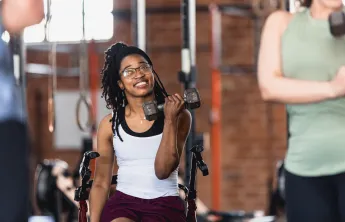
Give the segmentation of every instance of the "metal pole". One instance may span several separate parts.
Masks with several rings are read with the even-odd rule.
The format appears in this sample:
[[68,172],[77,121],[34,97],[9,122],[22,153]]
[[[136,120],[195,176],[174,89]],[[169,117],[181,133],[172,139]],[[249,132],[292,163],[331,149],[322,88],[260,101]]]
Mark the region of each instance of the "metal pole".
[[[184,89],[193,88],[195,87],[196,72],[195,61],[195,41],[195,23],[196,5],[195,0],[182,0],[181,5],[181,12],[182,34],[182,39],[181,62],[181,71],[179,74],[179,79],[182,84],[183,82]],[[191,177],[191,160],[192,156],[191,149],[195,140],[195,114],[193,110],[190,110],[192,118],[192,121],[190,133],[187,139],[185,151],[185,172],[184,183],[189,184]]]
[[137,14],[138,34],[138,47],[144,51],[146,51],[146,0],[137,0],[138,2]]
[[[182,41],[181,60],[181,64],[180,81],[184,83],[184,89],[188,88],[189,86],[189,82],[191,67],[191,56],[189,46],[190,45],[189,40],[189,31],[188,4],[188,0],[182,0],[181,9],[182,34]],[[191,162],[192,154],[190,150],[192,146],[193,140],[192,141],[193,134],[191,130],[186,142],[185,155],[185,167],[184,184],[188,185],[191,178]],[[194,122],[193,120],[192,118],[192,122]]]
[[133,45],[138,46],[138,27],[137,18],[138,4],[138,0],[132,0],[131,3],[131,19],[132,35],[132,39]]
[[[191,65],[192,69],[195,68],[196,64],[196,0],[189,0],[188,9],[189,15],[188,13],[189,25],[189,45],[191,57]],[[196,79],[194,78],[197,76],[193,76],[192,78],[192,82],[195,83]]]
[[144,51],[146,51],[146,0],[132,0],[132,24],[133,42],[136,46]]

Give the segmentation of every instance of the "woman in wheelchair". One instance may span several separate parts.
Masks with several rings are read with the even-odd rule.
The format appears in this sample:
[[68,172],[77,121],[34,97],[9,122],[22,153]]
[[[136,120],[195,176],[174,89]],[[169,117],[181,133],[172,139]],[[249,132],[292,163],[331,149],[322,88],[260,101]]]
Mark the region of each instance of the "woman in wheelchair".
[[[96,161],[95,177],[90,194],[90,214],[91,222],[125,222],[140,221],[155,222],[162,221],[181,222],[186,221],[184,203],[179,196],[178,187],[178,168],[180,159],[191,125],[191,115],[184,107],[184,101],[179,94],[168,95],[153,67],[151,60],[146,53],[138,48],[121,43],[116,43],[105,52],[105,63],[102,72],[102,95],[105,99],[108,108],[112,110],[112,114],[105,116],[99,125],[97,140],[97,151],[100,155]],[[142,105],[147,101],[155,101],[159,104],[164,104],[164,110],[155,121],[146,121]],[[114,161],[115,157],[118,167],[116,193],[109,198],[109,193]]]

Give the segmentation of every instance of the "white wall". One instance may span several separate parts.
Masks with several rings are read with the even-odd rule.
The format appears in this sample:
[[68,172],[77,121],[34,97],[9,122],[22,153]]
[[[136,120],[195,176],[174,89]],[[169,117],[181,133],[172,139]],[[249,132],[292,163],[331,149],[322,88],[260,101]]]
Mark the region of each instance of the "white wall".
[[[55,94],[55,103],[56,123],[54,135],[54,144],[57,150],[58,149],[70,148],[75,149],[80,149],[82,142],[83,137],[89,137],[89,134],[80,131],[77,125],[76,118],[76,104],[79,98],[79,91],[75,90],[68,90],[70,91],[62,90],[58,90]],[[106,104],[104,98],[101,98],[101,90],[98,94],[97,109],[97,128],[100,121],[103,117],[112,112],[106,108]],[[82,106],[81,111],[80,109],[82,123],[85,123],[87,115],[86,107]]]

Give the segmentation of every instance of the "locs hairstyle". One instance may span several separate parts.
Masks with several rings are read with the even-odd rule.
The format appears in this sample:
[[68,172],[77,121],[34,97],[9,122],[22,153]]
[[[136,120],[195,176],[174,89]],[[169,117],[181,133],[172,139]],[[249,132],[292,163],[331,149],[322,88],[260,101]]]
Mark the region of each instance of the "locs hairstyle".
[[125,107],[128,103],[126,99],[125,94],[121,88],[119,87],[118,82],[120,79],[120,69],[121,61],[127,56],[133,54],[137,54],[142,56],[148,63],[152,68],[153,73],[155,77],[154,86],[154,90],[155,99],[158,104],[163,103],[165,99],[168,95],[162,83],[159,78],[157,73],[154,71],[152,62],[148,55],[145,52],[138,48],[133,46],[129,46],[122,42],[118,42],[107,49],[105,53],[105,61],[104,66],[101,72],[102,77],[101,81],[103,90],[102,95],[105,99],[107,108],[113,110],[113,115],[111,119],[113,133],[118,135],[121,141],[123,141],[118,131],[118,127],[123,120],[124,113],[125,111]]

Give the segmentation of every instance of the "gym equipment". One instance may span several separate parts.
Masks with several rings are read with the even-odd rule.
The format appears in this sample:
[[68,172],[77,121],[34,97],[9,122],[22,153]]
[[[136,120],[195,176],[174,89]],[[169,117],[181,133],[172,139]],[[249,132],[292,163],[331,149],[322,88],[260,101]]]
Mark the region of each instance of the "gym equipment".
[[[58,168],[63,169],[62,173],[64,177],[69,177],[69,173],[67,170],[68,166],[66,162],[56,159],[58,160],[45,160],[37,166],[36,171],[36,199],[37,205],[41,211],[43,216],[49,216],[53,217],[56,222],[61,220],[62,213],[68,213],[68,222],[72,222],[77,216],[73,214],[76,212],[76,206],[72,200],[68,196],[68,194],[60,189],[61,188],[57,183],[57,177],[58,177],[54,171],[59,170]],[[65,190],[69,190],[73,187],[65,187]]]
[[52,71],[52,75],[49,75],[48,80],[48,128],[51,133],[54,132],[56,123],[55,120],[55,102],[54,97],[56,90],[57,86],[57,82],[56,63],[56,50],[57,46],[56,42],[52,42],[54,43],[51,43],[51,51],[49,54],[49,62],[51,66]]
[[[88,79],[87,77],[88,73],[88,46],[86,41],[85,32],[85,0],[83,0],[82,3],[82,38],[80,42],[80,55],[79,66],[80,64],[79,73],[79,89],[80,95],[76,105],[76,117],[77,125],[81,131],[86,132],[90,132],[93,125],[92,117],[91,104],[91,103],[87,95],[87,91]],[[82,124],[80,112],[82,106],[83,104],[86,108],[87,112],[87,121],[83,124]]]
[[202,158],[201,153],[204,149],[203,147],[199,145],[194,145],[190,151],[192,152],[191,167],[191,176],[189,184],[189,191],[186,195],[186,199],[188,203],[187,214],[186,221],[191,222],[196,222],[196,205],[195,201],[197,196],[196,187],[196,182],[197,166],[201,171],[203,176],[207,176],[209,173],[207,165],[204,162]]
[[80,167],[82,162],[84,158],[84,155],[85,153],[93,150],[93,142],[92,138],[84,138],[82,142],[82,148],[80,152],[79,159],[75,168],[72,174],[74,179],[79,181],[80,177]]
[[[145,118],[150,121],[155,120],[158,118],[160,111],[163,111],[164,105],[165,104],[159,104],[158,105],[156,101],[147,101],[149,102],[144,102],[142,106],[145,114]],[[185,89],[184,94],[185,108],[190,109],[194,109],[199,108],[201,104],[200,101],[200,97],[198,92],[196,88],[193,88],[189,89]]]
[[75,195],[74,200],[79,202],[80,204],[78,216],[79,220],[79,222],[87,222],[87,219],[86,214],[88,210],[88,209],[86,201],[88,198],[89,194],[87,191],[88,185],[87,187],[87,182],[90,180],[91,176],[91,171],[89,168],[90,161],[100,156],[99,153],[93,151],[89,151],[84,154],[84,156],[82,162],[81,161],[79,173],[81,177],[81,186],[76,189],[75,191]]
[[[183,85],[185,90],[191,88],[195,88],[196,82],[196,18],[196,0],[181,0],[181,7],[180,14],[181,12],[182,35],[181,63],[181,70],[178,74],[178,79]],[[195,130],[195,121],[192,122],[190,132],[187,138],[186,144],[185,155],[185,167],[184,184],[188,184],[191,179],[191,163],[192,155],[191,150],[195,142],[196,133]],[[195,114],[193,110],[190,110],[191,116],[193,120],[195,119]]]
[[94,40],[93,40],[89,43],[88,47],[89,67],[90,84],[91,100],[91,119],[92,121],[91,132],[92,142],[93,140],[92,149],[96,151],[97,130],[97,119],[98,91],[100,82],[99,73],[99,59],[97,51],[96,44]]
[[51,0],[48,0],[46,5],[46,9],[47,13],[46,12],[45,34],[45,41],[50,43],[49,44],[50,50],[48,61],[49,60],[50,67],[51,71],[51,75],[48,76],[48,129],[50,133],[53,133],[55,129],[55,102],[54,98],[56,90],[57,74],[56,69],[57,71],[56,56],[57,42],[49,42],[50,38],[50,25],[52,17],[51,10],[51,4],[52,4]]
[[342,37],[345,33],[345,13],[342,11],[335,11],[337,12],[332,12],[329,16],[328,20],[331,34],[335,37]]
[[[209,174],[207,165],[204,162],[202,158],[201,153],[204,149],[201,145],[197,145],[192,147],[191,151],[193,155],[191,161],[191,179],[189,182],[189,190],[185,185],[178,184],[179,189],[183,190],[185,193],[185,201],[187,201],[188,205],[186,216],[188,222],[196,222],[196,205],[195,201],[197,197],[196,186],[195,185],[197,170],[197,166],[202,172],[203,176],[207,176]],[[83,162],[81,162],[80,169],[80,174],[82,178],[82,185],[75,190],[75,196],[74,200],[78,201],[80,206],[79,210],[78,219],[79,222],[87,222],[86,212],[88,211],[86,201],[89,195],[88,189],[92,188],[93,180],[89,181],[91,173],[89,166],[91,160],[99,157],[99,153],[93,151],[89,151],[84,154]],[[117,184],[117,175],[113,175],[111,184]]]

